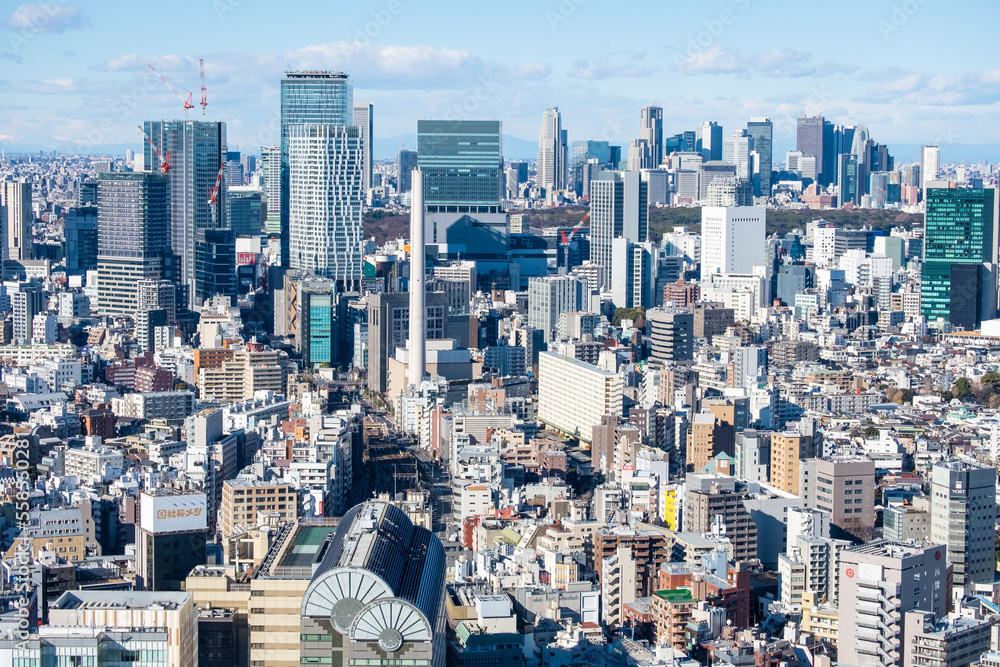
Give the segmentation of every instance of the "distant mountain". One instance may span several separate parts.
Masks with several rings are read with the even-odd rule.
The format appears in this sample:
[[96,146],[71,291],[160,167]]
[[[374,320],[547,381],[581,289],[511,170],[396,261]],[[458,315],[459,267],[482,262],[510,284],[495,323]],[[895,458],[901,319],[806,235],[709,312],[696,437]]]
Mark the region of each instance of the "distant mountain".
[[[416,150],[417,144],[417,138],[415,134],[408,133],[386,138],[375,137],[373,141],[373,152],[375,160],[387,160],[396,159],[401,148]],[[503,141],[503,148],[504,158],[508,160],[528,160],[533,161],[537,159],[537,141],[530,141],[504,134]]]

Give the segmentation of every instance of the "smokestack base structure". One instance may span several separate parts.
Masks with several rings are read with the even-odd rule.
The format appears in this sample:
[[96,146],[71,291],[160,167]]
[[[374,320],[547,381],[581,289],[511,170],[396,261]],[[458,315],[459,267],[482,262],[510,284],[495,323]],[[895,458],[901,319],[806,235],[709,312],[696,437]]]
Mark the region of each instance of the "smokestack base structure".
[[425,283],[425,229],[424,176],[422,170],[415,168],[412,173],[410,236],[410,279],[409,283],[410,299],[408,384],[418,390],[425,374],[426,332]]

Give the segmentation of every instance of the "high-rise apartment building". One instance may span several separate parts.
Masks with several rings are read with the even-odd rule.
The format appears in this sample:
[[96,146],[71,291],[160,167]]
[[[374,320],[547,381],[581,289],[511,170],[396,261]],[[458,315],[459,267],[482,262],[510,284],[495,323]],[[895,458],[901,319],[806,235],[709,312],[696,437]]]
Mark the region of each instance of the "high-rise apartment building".
[[662,310],[656,309],[647,311],[646,315],[651,331],[651,359],[664,362],[679,361],[689,361],[693,360],[694,316],[687,310]]
[[590,183],[590,261],[600,267],[599,282],[601,286],[609,287],[612,273],[612,240],[618,238],[624,238],[634,243],[647,241],[648,231],[648,183],[642,180],[639,172],[606,172]]
[[954,586],[969,595],[975,594],[977,585],[992,587],[995,574],[996,468],[979,464],[971,460],[949,460],[935,464],[931,472],[931,515],[930,540],[935,543],[948,545],[947,556],[948,564],[952,566]]
[[288,266],[335,280],[340,290],[347,291],[359,290],[361,286],[363,254],[363,132],[357,126],[325,124],[295,124],[288,127],[289,219],[290,254]]
[[418,167],[417,151],[403,149],[399,151],[397,161],[397,191],[401,194],[410,192],[412,185],[412,170]]
[[609,373],[584,362],[543,351],[539,356],[538,420],[558,431],[569,434],[589,442],[593,432],[592,426],[601,424],[602,415],[622,415],[623,385],[621,376],[615,373]]
[[0,183],[0,207],[6,208],[6,228],[0,231],[6,241],[3,259],[20,260],[33,259],[33,247],[31,225],[33,219],[32,202],[32,187],[30,182],[22,181],[5,181]]
[[997,245],[1000,235],[1000,202],[995,189],[987,188],[963,188],[929,187],[925,190],[924,261],[921,272],[921,314],[932,322],[940,318],[959,328],[970,330],[977,329],[982,321],[996,317],[996,301],[998,250]]
[[766,224],[766,210],[761,207],[703,207],[701,211],[702,217],[702,254],[701,273],[703,281],[712,274],[753,274],[755,266],[766,266],[765,228]]
[[558,108],[549,108],[543,114],[539,135],[539,143],[536,181],[539,187],[544,188],[548,193],[565,189],[567,166],[565,162],[568,150],[565,144],[565,137],[561,123],[561,115]]
[[261,147],[261,159],[264,184],[264,193],[266,200],[266,215],[265,230],[270,235],[277,235],[281,233],[282,170],[281,151],[281,146],[272,146],[268,147]]
[[361,137],[361,157],[363,181],[362,186],[362,199],[367,200],[368,190],[372,187],[373,133],[373,105],[370,101],[362,103],[355,103],[353,107],[353,125],[359,128]]
[[287,71],[281,81],[281,243],[282,266],[286,266],[290,256],[290,233],[289,229],[290,213],[289,151],[292,126],[303,124],[318,124],[340,126],[352,126],[354,119],[353,88],[346,74],[341,72],[321,71]]
[[[146,121],[144,128],[161,154],[171,153],[171,168],[167,175],[170,181],[170,246],[179,259],[179,282],[187,287],[186,296],[191,307],[196,308],[201,306],[197,296],[208,291],[210,286],[198,285],[199,268],[195,255],[200,231],[207,229],[228,229],[227,186],[224,177],[214,195],[215,204],[210,203],[212,192],[221,169],[225,167],[227,155],[226,126],[224,122],[177,120]],[[159,159],[148,142],[143,146],[146,153],[145,163],[155,172],[159,170]],[[235,253],[231,260],[235,266]]]
[[840,554],[839,599],[851,603],[840,604],[838,651],[838,662],[863,667],[886,667],[903,665],[901,642],[913,630],[907,626],[913,619],[907,612],[918,610],[944,617],[947,600],[947,546],[923,543],[900,543],[881,540],[842,550]]
[[102,314],[133,314],[137,308],[137,283],[142,280],[169,279],[173,277],[168,267],[172,262],[170,231],[171,227],[171,184],[168,176],[155,173],[116,173],[102,173],[99,184],[100,205],[98,220],[98,275],[99,285],[98,312]]
[[631,308],[649,308],[653,306],[653,290],[655,279],[655,263],[659,251],[652,242],[636,243],[624,238],[614,238],[612,242],[612,269],[611,282],[612,302],[616,307]]
[[771,181],[773,153],[773,123],[768,117],[753,117],[747,124],[747,133],[753,140],[754,149],[758,159],[754,179],[754,190],[756,196],[769,197],[771,192]]

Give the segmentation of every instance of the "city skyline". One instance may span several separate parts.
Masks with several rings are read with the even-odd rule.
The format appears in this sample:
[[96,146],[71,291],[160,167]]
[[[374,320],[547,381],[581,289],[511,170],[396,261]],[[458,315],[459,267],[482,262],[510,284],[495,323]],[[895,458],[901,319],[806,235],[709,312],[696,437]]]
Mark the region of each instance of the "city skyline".
[[[627,11],[617,23],[595,5],[579,0],[548,4],[519,3],[497,16],[495,35],[518,35],[518,42],[533,44],[530,53],[511,49],[511,38],[482,38],[480,9],[450,12],[447,26],[400,0],[354,7],[311,6],[308,26],[293,13],[270,16],[264,34],[252,1],[222,0],[213,3],[182,2],[151,31],[147,23],[92,2],[21,5],[2,18],[4,71],[0,86],[8,103],[0,112],[0,146],[9,151],[115,152],[141,145],[134,126],[147,118],[181,118],[181,103],[146,67],[152,64],[182,92],[199,94],[198,58],[204,58],[208,90],[207,119],[227,122],[232,143],[251,151],[277,142],[280,76],[285,69],[330,69],[348,72],[357,87],[356,98],[374,103],[376,158],[388,158],[384,140],[414,135],[417,119],[498,119],[509,135],[531,141],[544,108],[559,106],[570,140],[595,139],[622,145],[639,136],[639,108],[654,104],[664,107],[664,132],[669,135],[715,119],[730,133],[755,116],[770,116],[775,123],[774,152],[780,156],[794,144],[794,120],[800,113],[821,114],[841,124],[865,124],[905,160],[914,159],[910,146],[939,142],[945,160],[977,160],[999,153],[1000,134],[987,120],[1000,96],[999,73],[968,64],[987,61],[988,21],[966,21],[971,14],[986,16],[997,9],[982,2],[964,4],[963,10],[917,2],[877,7],[850,2],[834,13],[804,7],[786,15],[767,11],[750,0],[729,0],[690,7],[645,7],[647,22],[665,27],[648,38],[632,36],[623,50],[615,29],[626,29]],[[866,53],[846,58],[840,36],[846,29],[862,36]],[[824,32],[794,29],[822,20]]]

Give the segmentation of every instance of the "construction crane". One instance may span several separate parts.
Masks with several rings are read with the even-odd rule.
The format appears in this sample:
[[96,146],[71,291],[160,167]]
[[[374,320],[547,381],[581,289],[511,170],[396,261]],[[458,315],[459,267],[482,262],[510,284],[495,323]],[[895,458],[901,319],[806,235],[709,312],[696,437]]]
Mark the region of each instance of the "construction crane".
[[565,232],[561,232],[562,241],[561,245],[568,245],[572,239],[582,226],[586,223],[589,218],[590,212],[588,211],[577,225],[573,228],[568,236],[567,236]]
[[213,221],[213,226],[218,227],[218,217],[217,213],[218,203],[218,195],[221,184],[221,180],[227,164],[223,162],[218,173],[214,187],[210,188],[210,190],[208,202],[211,208]]
[[170,82],[151,65],[147,67],[182,101],[185,114],[185,121],[188,117],[188,110],[195,107],[192,103],[193,93],[189,93],[187,99],[184,98]]
[[144,130],[142,126],[138,126],[143,135],[160,162],[160,169],[163,174],[167,174],[170,170],[172,168],[170,164],[171,153],[169,150],[164,157],[157,147],[148,133]]
[[203,59],[199,59],[200,78],[201,86],[201,98],[200,105],[202,109],[203,118],[206,114],[207,100],[207,91],[205,82],[204,63]]

